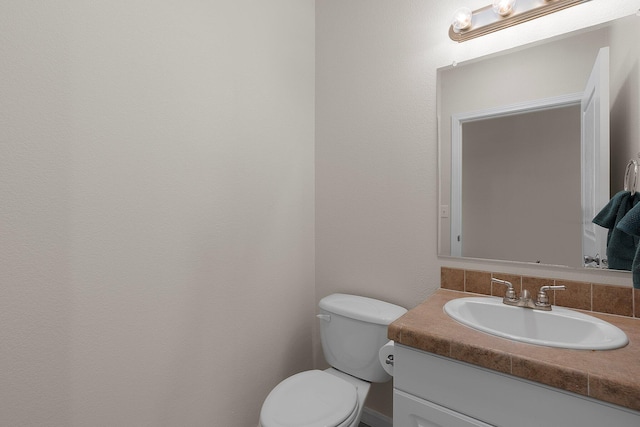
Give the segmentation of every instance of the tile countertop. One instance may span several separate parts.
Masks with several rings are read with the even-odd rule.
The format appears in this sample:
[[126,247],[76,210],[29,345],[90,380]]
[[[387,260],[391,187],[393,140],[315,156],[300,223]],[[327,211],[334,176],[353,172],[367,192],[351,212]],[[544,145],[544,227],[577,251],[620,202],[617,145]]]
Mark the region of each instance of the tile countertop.
[[600,351],[559,349],[516,342],[480,332],[456,322],[444,312],[443,307],[446,302],[456,298],[481,295],[440,289],[422,303],[409,311],[390,325],[388,331],[388,338],[398,343],[432,353],[544,384],[640,411],[640,319],[589,312],[587,313],[616,325],[626,333],[630,343],[621,349]]

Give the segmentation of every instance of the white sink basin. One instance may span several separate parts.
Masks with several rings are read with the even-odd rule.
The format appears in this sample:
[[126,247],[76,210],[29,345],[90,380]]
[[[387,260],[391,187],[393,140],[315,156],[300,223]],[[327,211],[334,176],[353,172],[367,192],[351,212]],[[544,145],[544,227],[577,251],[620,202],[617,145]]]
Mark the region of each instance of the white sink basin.
[[571,349],[598,350],[605,350],[623,347],[628,343],[628,338],[624,332],[610,323],[586,314],[560,307],[553,306],[552,311],[543,311],[505,305],[501,299],[490,297],[468,297],[448,301],[444,307],[444,311],[455,320],[470,327],[486,333],[509,339],[532,344]]

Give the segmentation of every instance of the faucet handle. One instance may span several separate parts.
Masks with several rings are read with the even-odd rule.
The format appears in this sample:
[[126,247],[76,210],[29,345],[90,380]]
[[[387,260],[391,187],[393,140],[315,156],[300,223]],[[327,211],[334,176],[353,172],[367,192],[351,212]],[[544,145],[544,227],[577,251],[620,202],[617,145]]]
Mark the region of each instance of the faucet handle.
[[512,302],[517,301],[517,297],[514,289],[512,283],[508,281],[495,278],[492,278],[490,282],[495,283],[501,284],[507,286],[507,290],[505,294],[504,299],[506,301],[510,301]]
[[539,290],[537,297],[537,301],[535,305],[539,307],[550,307],[549,298],[546,291],[551,290],[565,290],[567,286],[563,285],[545,285],[547,286],[542,286]]

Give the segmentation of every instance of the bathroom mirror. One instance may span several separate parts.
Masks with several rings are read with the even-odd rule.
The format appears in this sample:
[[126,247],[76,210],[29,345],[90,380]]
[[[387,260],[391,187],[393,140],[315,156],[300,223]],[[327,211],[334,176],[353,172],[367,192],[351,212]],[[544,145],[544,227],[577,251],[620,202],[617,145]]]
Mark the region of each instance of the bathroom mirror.
[[[637,159],[640,148],[640,44],[640,18],[633,15],[601,25],[541,42],[438,70],[438,101],[440,176],[439,255],[446,256],[575,267],[606,268],[606,264],[584,263],[583,238],[591,233],[601,246],[593,249],[593,258],[605,258],[607,229],[591,224],[590,220],[601,210],[612,195],[623,189],[626,167],[630,159]],[[585,129],[593,129],[582,104],[587,86],[604,54],[609,83],[604,84],[608,97],[609,112],[602,110],[610,128],[602,151],[587,164],[582,157]],[[603,188],[599,196],[583,197],[599,186]],[[585,199],[591,204],[590,210],[584,210]]]

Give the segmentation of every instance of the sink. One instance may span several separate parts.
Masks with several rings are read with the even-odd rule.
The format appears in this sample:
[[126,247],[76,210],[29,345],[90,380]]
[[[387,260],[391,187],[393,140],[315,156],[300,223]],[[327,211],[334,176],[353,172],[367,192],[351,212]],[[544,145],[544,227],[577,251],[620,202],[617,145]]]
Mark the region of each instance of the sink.
[[554,306],[552,311],[543,311],[511,306],[503,304],[502,299],[490,297],[467,297],[451,300],[445,304],[444,311],[451,317],[462,324],[483,332],[504,338],[531,344],[570,349],[597,350],[606,350],[619,348],[625,346],[629,342],[625,333],[617,327],[600,319],[583,313],[560,307]]

